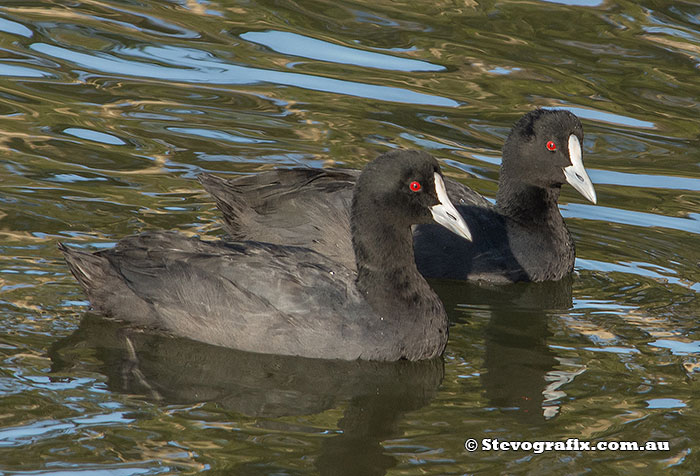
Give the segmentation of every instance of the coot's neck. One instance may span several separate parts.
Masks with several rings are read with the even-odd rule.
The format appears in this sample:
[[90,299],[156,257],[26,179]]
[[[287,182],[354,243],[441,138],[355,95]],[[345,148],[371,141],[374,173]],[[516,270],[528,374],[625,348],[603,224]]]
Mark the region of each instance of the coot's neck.
[[417,269],[414,258],[412,233],[410,223],[400,223],[400,218],[383,209],[362,194],[355,194],[352,205],[351,225],[353,246],[355,253],[358,274],[356,285],[376,312],[385,318],[407,319],[406,312],[411,316],[427,315],[422,307],[429,306],[433,311],[439,299]]
[[561,188],[555,187],[544,188],[530,185],[514,180],[510,180],[502,174],[496,199],[497,206],[502,214],[524,224],[541,226],[546,225],[556,225],[563,224],[563,220],[557,204]]

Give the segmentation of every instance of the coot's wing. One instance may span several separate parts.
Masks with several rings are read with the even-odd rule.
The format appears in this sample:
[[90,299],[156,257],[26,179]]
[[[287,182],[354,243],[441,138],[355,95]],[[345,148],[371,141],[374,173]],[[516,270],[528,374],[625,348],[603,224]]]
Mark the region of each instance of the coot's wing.
[[[228,180],[205,174],[199,177],[202,184],[214,197],[223,214],[227,230],[234,239],[262,241],[287,245],[303,246],[315,250],[350,269],[355,269],[355,259],[351,241],[349,216],[354,184],[358,175],[357,171],[306,169],[281,169],[254,175]],[[446,178],[445,183],[449,196],[473,232],[473,242],[462,239],[439,225],[430,224],[416,227],[414,246],[418,268],[425,277],[504,282],[527,280],[528,276],[513,255],[508,239],[506,223],[493,204],[481,195],[454,179]]]
[[445,181],[448,194],[472,232],[473,240],[469,241],[458,238],[443,227],[430,224],[416,227],[414,233],[414,246],[416,262],[419,270],[425,277],[464,280],[479,280],[497,283],[506,283],[528,279],[527,275],[512,253],[506,221],[493,204],[481,195],[468,187],[456,181],[449,179]]
[[281,169],[229,180],[206,174],[200,175],[199,180],[208,192],[215,198],[218,208],[222,211],[226,230],[234,240],[251,240],[295,246],[307,247],[351,269],[355,269],[355,261],[350,232],[350,209],[354,184],[360,172],[356,171],[306,169]]
[[467,186],[451,178],[447,178],[444,180],[448,195],[453,204],[459,209],[459,205],[464,206],[482,207],[486,209],[493,209],[494,207],[492,203],[480,194]]
[[[361,340],[356,334],[372,319],[372,311],[354,287],[354,274],[345,268],[307,249],[246,242],[240,243],[206,242],[170,233],[149,233],[123,239],[116,248],[99,252],[94,258],[101,260],[101,274],[111,275],[98,285],[103,289],[90,289],[91,284],[81,280],[87,291],[95,308],[121,319],[160,328],[173,333],[212,344],[257,352],[332,358],[355,359],[366,353],[377,342]],[[72,267],[76,267],[75,251],[69,250],[67,257]],[[81,269],[82,274],[88,276],[97,274],[93,269]],[[110,293],[109,302],[102,301],[105,291]],[[131,315],[132,312],[147,312],[147,316]]]

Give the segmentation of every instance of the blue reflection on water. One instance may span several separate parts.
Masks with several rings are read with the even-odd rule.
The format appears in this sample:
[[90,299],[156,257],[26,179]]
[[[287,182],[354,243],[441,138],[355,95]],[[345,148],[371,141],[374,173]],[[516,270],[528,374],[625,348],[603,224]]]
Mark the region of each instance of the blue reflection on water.
[[226,132],[220,131],[197,128],[167,127],[166,129],[170,131],[212,139],[218,140],[222,140],[235,143],[273,143],[274,141],[269,140],[257,139],[235,135]]
[[643,262],[621,262],[615,263],[589,259],[576,258],[575,265],[577,269],[583,269],[608,273],[617,272],[641,276],[668,283],[681,286],[700,292],[700,283],[691,282],[685,279],[673,275],[679,274],[674,270]]
[[348,64],[385,70],[408,71],[441,71],[446,69],[442,66],[418,60],[404,58],[337,45],[324,41],[293,33],[273,30],[262,32],[249,32],[241,34],[240,39],[263,45],[279,53],[335,63]]
[[30,78],[51,77],[52,75],[48,73],[36,69],[23,66],[6,64],[7,63],[0,63],[0,76],[6,76],[21,77]]
[[[630,187],[663,189],[670,190],[677,190],[700,191],[700,179],[689,177],[662,175],[640,174],[587,168],[587,172],[591,178],[594,185],[614,185]],[[426,140],[417,138],[405,133],[400,136],[417,143],[415,144],[434,149],[455,149],[457,148],[431,141],[423,142]],[[470,154],[471,158],[494,165],[501,165],[501,157],[488,156],[481,154]],[[458,168],[462,168],[469,173],[471,170],[464,169],[459,162],[452,165]]]
[[644,188],[671,189],[678,190],[700,191],[700,179],[686,177],[682,177],[663,175],[635,174],[595,169],[589,169],[588,172],[594,184],[605,184],[637,187]]
[[656,128],[655,122],[643,121],[618,114],[580,107],[572,106],[565,104],[560,107],[568,110],[582,118],[607,123],[618,124],[631,127],[646,128]]
[[0,32],[4,32],[18,35],[29,38],[33,35],[32,31],[28,28],[21,24],[4,18],[0,18]]
[[676,408],[682,408],[688,405],[680,399],[668,398],[658,398],[656,399],[652,399],[647,401],[648,408],[659,408],[663,409]]
[[683,342],[670,339],[659,339],[648,344],[652,346],[656,347],[669,349],[674,355],[700,354],[700,341]]
[[63,132],[66,134],[83,139],[111,145],[125,145],[126,143],[122,139],[107,133],[80,128],[66,128]]
[[13,472],[12,474],[19,476],[23,475],[40,476],[65,476],[74,475],[97,476],[130,476],[144,474],[171,474],[172,469],[166,466],[163,466],[156,469],[150,468],[139,468],[133,467],[119,468],[120,465],[105,465],[109,469],[95,469],[94,464],[88,469],[75,469],[85,465],[69,465],[64,469],[57,469],[42,471]]
[[163,66],[151,63],[133,61],[104,53],[81,53],[65,48],[42,43],[35,43],[29,46],[33,50],[55,58],[66,60],[80,66],[105,73],[169,81],[180,81],[194,83],[221,84],[238,84],[271,83],[352,96],[395,102],[437,106],[455,107],[460,106],[458,102],[447,98],[415,92],[405,89],[367,84],[303,74],[284,72],[227,64],[200,50],[169,47],[144,47],[143,49],[121,48],[118,53],[152,61],[168,63],[176,67]]
[[570,203],[559,207],[564,218],[580,218],[594,220],[602,220],[621,224],[645,227],[660,227],[700,234],[700,222],[694,217],[684,218],[665,216],[656,214],[620,209],[598,205],[590,205]]
[[584,349],[589,351],[596,352],[607,352],[619,354],[635,354],[640,353],[638,349],[633,348],[629,348],[616,346],[603,346],[601,347],[584,347]]
[[404,132],[398,135],[402,138],[412,142],[417,146],[425,149],[442,150],[440,149],[456,150],[459,148],[457,147],[446,144],[423,138],[417,136],[409,133]]
[[566,5],[573,6],[579,6],[594,7],[603,5],[604,0],[539,0],[548,3],[553,3]]
[[605,310],[605,312],[614,314],[623,315],[637,307],[635,306],[624,305],[613,301],[605,300],[574,298],[573,309],[577,310],[586,309],[595,310],[590,313],[595,314],[597,310]]
[[15,446],[19,444],[32,444],[35,440],[29,438],[59,431],[64,432],[73,429],[74,425],[70,423],[53,420],[45,420],[22,426],[0,429],[0,447]]
[[103,177],[85,177],[75,174],[62,174],[55,174],[51,177],[46,178],[45,180],[56,182],[67,183],[72,183],[92,181],[106,181],[107,179]]
[[517,67],[510,68],[500,67],[496,67],[487,71],[490,73],[502,75],[507,75],[521,70],[521,68]]

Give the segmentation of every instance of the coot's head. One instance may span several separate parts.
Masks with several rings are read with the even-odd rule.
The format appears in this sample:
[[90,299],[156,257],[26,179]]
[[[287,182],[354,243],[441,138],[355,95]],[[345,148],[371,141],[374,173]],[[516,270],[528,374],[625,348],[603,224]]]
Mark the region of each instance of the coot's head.
[[357,182],[354,193],[353,210],[355,214],[361,213],[364,219],[370,219],[402,227],[410,227],[411,225],[437,222],[462,237],[471,240],[471,234],[462,217],[448,198],[439,165],[436,159],[425,152],[406,150],[395,150],[383,154],[368,164],[363,170]]
[[543,188],[561,187],[566,181],[591,202],[596,203],[596,195],[593,185],[584,168],[582,158],[583,128],[578,118],[567,110],[535,109],[522,117],[514,126],[504,145],[503,152],[502,174],[506,180],[517,180],[527,184]]

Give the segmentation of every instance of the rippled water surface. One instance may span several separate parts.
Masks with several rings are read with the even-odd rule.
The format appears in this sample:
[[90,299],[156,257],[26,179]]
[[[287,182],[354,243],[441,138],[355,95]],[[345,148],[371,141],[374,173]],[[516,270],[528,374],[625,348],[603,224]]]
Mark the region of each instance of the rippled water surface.
[[[0,310],[0,473],[5,474],[156,474],[213,471],[222,474],[658,474],[695,474],[699,469],[700,286],[700,7],[696,2],[518,1],[367,1],[90,0],[33,2],[6,0],[0,3]],[[87,304],[56,249],[57,240],[92,249],[110,246],[125,234],[164,228],[213,237],[221,234],[217,211],[194,178],[200,171],[240,174],[292,165],[360,167],[379,153],[393,147],[424,148],[440,158],[447,174],[494,198],[502,143],[513,121],[535,106],[566,107],[581,117],[585,127],[584,159],[599,196],[594,206],[565,186],[560,205],[577,243],[576,273],[564,282],[489,288],[434,282],[452,316],[451,338],[443,360],[413,364],[344,363],[258,356],[130,330],[87,313]],[[467,438],[540,441],[669,441],[669,451],[546,451],[465,451]]]

